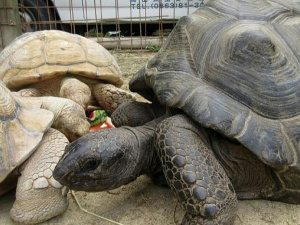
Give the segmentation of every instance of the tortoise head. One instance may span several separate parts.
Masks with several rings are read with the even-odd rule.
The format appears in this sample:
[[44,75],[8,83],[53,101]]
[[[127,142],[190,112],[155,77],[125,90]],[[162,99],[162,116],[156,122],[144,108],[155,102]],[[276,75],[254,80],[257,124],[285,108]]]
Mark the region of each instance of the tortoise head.
[[139,160],[136,154],[139,154],[136,147],[138,142],[134,134],[133,133],[123,128],[115,128],[96,131],[87,134],[78,139],[67,146],[64,154],[58,163],[54,171],[54,178],[62,184],[73,190],[88,191],[102,191],[116,188],[133,180],[138,176],[135,172]]

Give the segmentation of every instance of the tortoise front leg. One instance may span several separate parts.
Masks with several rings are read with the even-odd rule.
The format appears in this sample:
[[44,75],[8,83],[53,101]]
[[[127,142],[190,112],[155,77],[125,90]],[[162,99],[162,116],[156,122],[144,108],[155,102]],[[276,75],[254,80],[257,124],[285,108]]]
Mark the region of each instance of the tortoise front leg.
[[90,125],[86,118],[85,112],[82,107],[73,101],[69,99],[53,97],[41,97],[36,99],[43,102],[41,108],[46,109],[54,113],[54,119],[52,127],[58,130],[64,134],[70,141],[73,141],[79,137],[89,132]]
[[87,109],[91,99],[91,91],[88,85],[75,78],[71,77],[67,77],[61,80],[60,89],[59,95],[60,97],[67,98],[72,100],[81,106],[85,109]]
[[68,141],[64,135],[58,131],[51,128],[44,136],[43,139],[38,148],[34,153],[21,167],[20,171],[21,175],[18,180],[16,195],[16,199],[10,213],[13,220],[19,223],[32,224],[39,223],[61,214],[68,208],[68,201],[66,195],[67,193],[65,188],[53,178],[52,173],[60,157],[63,155],[65,147],[68,143]]
[[126,91],[111,84],[105,84],[99,83],[94,86],[93,91],[93,95],[97,101],[100,106],[108,112],[111,113],[121,104],[124,102],[130,101],[134,101],[135,100],[135,96],[130,92]]
[[181,224],[233,224],[236,215],[237,207],[237,200],[235,192],[231,183],[223,168],[217,160],[209,144],[207,130],[197,124],[186,116],[182,115],[176,115],[161,122],[156,129],[155,142],[155,147],[158,152],[160,159],[162,160],[163,170],[169,185],[175,194],[183,209],[187,212]]
[[128,101],[130,102],[125,102],[120,105],[112,114],[111,117],[113,124],[117,127],[123,126],[127,126],[134,127],[141,126],[153,120],[162,116],[166,113],[166,108],[158,103],[150,103],[134,101]]

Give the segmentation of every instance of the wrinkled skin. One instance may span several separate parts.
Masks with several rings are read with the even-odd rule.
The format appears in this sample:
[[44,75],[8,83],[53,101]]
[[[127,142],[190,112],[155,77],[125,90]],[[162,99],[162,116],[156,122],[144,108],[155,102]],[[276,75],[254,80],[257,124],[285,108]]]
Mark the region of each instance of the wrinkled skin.
[[[54,171],[54,177],[62,184],[74,190],[85,191],[101,191],[113,189],[133,181],[139,176],[143,174],[147,174],[151,175],[156,174],[163,170],[169,185],[187,212],[182,224],[212,222],[227,224],[232,223],[235,217],[236,205],[236,196],[233,188],[225,172],[216,159],[210,148],[206,130],[200,127],[195,129],[195,123],[185,116],[177,115],[166,119],[166,115],[153,120],[143,125],[135,127],[129,127],[125,126],[113,129],[100,130],[95,132],[89,133],[75,141],[68,146],[64,155],[59,162]],[[191,145],[185,154],[195,154],[188,151],[199,151],[199,161],[201,155],[212,158],[208,165],[203,161],[204,166],[194,165],[181,160],[182,149],[174,150],[173,154],[169,149],[170,142],[175,142],[171,145],[177,146],[177,139],[166,139],[166,137],[177,137],[171,132],[186,133],[188,138],[184,140]],[[128,109],[132,114],[137,103],[132,104],[132,108],[126,103],[122,109],[122,105],[114,112],[118,114],[119,110],[123,116],[128,113]],[[194,179],[193,172],[195,170],[207,177],[204,182],[200,181],[191,181]],[[193,196],[181,196],[185,192],[183,188],[196,190]],[[206,195],[201,185],[214,186],[211,193]],[[206,176],[212,172],[218,176],[218,183],[209,176]],[[186,174],[185,180],[178,180],[181,174]],[[123,123],[129,122],[125,117]],[[166,162],[172,160],[174,165]],[[179,164],[186,163],[185,167]],[[144,106],[138,106],[138,110]],[[187,125],[182,127],[182,123]],[[189,134],[190,130],[194,131]]]
[[90,124],[87,122],[85,112],[83,108],[75,102],[69,99],[62,98],[56,97],[20,97],[19,93],[13,92],[13,95],[21,100],[25,106],[29,102],[34,102],[37,104],[41,104],[41,108],[48,110],[54,113],[54,119],[52,127],[60,131],[71,141],[75,140],[81,136],[89,132]]
[[[113,189],[130,182],[134,180],[140,175],[147,172],[156,170],[155,166],[157,162],[153,162],[153,165],[149,164],[152,159],[153,151],[147,152],[148,148],[142,148],[138,151],[140,143],[151,143],[154,137],[146,134],[142,136],[137,136],[132,128],[126,127],[121,128],[101,130],[86,134],[84,139],[79,139],[67,146],[65,154],[60,161],[60,166],[56,167],[54,174],[55,179],[59,180],[63,184],[67,184],[72,190],[91,191],[100,191]],[[148,128],[150,129],[149,133],[153,133],[153,128]]]
[[[15,188],[16,186],[16,198],[10,212],[10,216],[14,222],[25,224],[36,224],[47,220],[63,213],[67,209],[68,205],[67,195],[68,189],[62,185],[53,178],[53,171],[59,159],[63,154],[66,146],[70,140],[74,140],[88,132],[90,125],[86,120],[84,110],[76,103],[68,99],[52,97],[22,97],[17,93],[11,93],[0,80],[0,118],[0,137],[1,142],[0,153],[0,196]],[[58,128],[54,129],[50,126]]]
[[[274,171],[262,162],[248,150],[237,142],[226,138],[210,129],[204,128],[183,114],[170,115],[166,114],[147,123],[136,127],[125,126],[113,129],[101,130],[87,134],[72,143],[66,148],[66,152],[57,165],[54,172],[54,176],[59,182],[73,190],[86,191],[101,191],[113,189],[132,181],[142,174],[155,175],[162,170],[168,183],[181,205],[187,212],[181,224],[233,224],[237,208],[237,199],[259,199],[282,200],[283,196],[288,196],[284,199],[290,203],[296,203],[299,198],[289,198],[292,194],[278,187],[274,178]],[[127,103],[120,106],[114,113],[124,115],[134,114],[135,109],[139,110],[143,107],[152,107],[143,103],[136,108],[136,103],[131,105]],[[130,123],[128,118],[124,118],[123,124]],[[251,179],[241,179],[244,177],[251,177]],[[112,116],[120,118],[117,114]]]
[[[77,141],[85,144],[84,155],[78,155],[76,147],[68,148],[62,160],[58,163],[54,176],[62,183],[72,188],[76,184],[76,190],[94,190],[98,188],[86,186],[87,180],[80,181],[82,163],[78,164],[75,157],[82,157],[81,162],[96,151],[104,158],[100,159],[101,174],[110,175],[110,185],[104,179],[105,187],[116,187],[124,183],[122,170],[120,178],[114,169],[117,164],[125,171],[135,171],[125,176],[134,180],[138,173],[151,173],[161,168],[170,187],[186,213],[181,224],[233,224],[237,208],[237,199],[267,199],[296,204],[300,204],[299,126],[300,122],[299,111],[300,104],[299,73],[299,5],[292,1],[264,0],[258,1],[212,0],[191,15],[181,18],[158,53],[145,65],[129,83],[130,90],[138,93],[151,102],[158,102],[168,109],[179,109],[182,114],[168,114],[164,117],[158,116],[154,108],[149,109],[144,105],[139,108],[133,104],[115,117],[118,125],[128,126],[84,136]],[[97,139],[109,133],[114,142],[103,148],[104,142],[95,144],[93,138]],[[117,160],[106,161],[108,155],[116,155],[119,150],[115,146],[124,149],[124,155]],[[94,168],[88,173],[100,173]],[[101,166],[101,161],[105,162],[106,168]],[[144,157],[134,157],[140,153]],[[122,105],[116,111],[122,110]],[[100,186],[102,181],[96,181]],[[107,151],[111,153],[101,154]]]

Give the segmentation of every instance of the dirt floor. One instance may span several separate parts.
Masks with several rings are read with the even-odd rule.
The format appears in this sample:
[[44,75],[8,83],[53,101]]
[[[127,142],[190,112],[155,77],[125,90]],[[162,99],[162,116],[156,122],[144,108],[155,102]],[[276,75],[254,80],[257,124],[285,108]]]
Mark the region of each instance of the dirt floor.
[[[74,198],[70,193],[68,197],[70,204],[68,210],[62,215],[43,223],[49,225],[59,224],[68,225],[79,225],[83,224],[88,225],[109,225],[113,223],[100,218],[100,216],[116,221],[120,224],[129,225],[166,225],[177,224],[182,218],[184,214],[176,202],[176,200],[169,189],[155,186],[147,176],[140,176],[136,181],[109,192],[89,193],[79,192],[75,192],[78,201],[84,209],[88,210],[88,212],[81,210],[76,203]],[[300,205],[292,205],[276,202],[258,200],[256,201],[239,201],[238,215],[234,225],[267,225],[271,224],[286,225],[293,225],[300,224]],[[112,52],[117,59],[123,73],[125,81],[124,88],[127,88],[128,82],[138,69],[148,61],[155,53],[122,53]],[[0,197],[0,225],[14,225],[9,216],[9,211],[12,206],[14,199],[14,192],[11,192],[4,196]]]

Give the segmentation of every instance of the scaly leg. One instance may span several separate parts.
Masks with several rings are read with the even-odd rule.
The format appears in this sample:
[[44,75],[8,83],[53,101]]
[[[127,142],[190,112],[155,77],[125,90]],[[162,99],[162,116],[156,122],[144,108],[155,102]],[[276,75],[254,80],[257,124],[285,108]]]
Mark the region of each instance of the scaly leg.
[[100,83],[96,85],[95,85],[93,89],[93,94],[95,98],[98,102],[100,106],[108,112],[111,113],[121,104],[124,102],[130,101],[134,101],[135,100],[135,96],[131,93],[115,86],[111,84],[104,84]]
[[162,161],[163,170],[169,185],[175,194],[183,209],[187,212],[181,224],[224,224],[228,225],[233,223],[237,209],[237,198],[233,187],[223,168],[217,160],[210,146],[208,139],[208,133],[206,129],[196,124],[194,121],[183,115],[176,115],[161,122],[156,129],[155,142],[155,147]]
[[166,111],[164,106],[160,105],[157,103],[149,103],[133,101],[129,101],[131,102],[125,102],[120,105],[112,114],[111,116],[113,124],[117,127],[124,126],[136,127],[139,126],[146,124],[146,123],[151,121],[154,119],[164,115]]
[[31,224],[43,222],[55,216],[62,214],[68,208],[68,202],[66,196],[67,192],[65,187],[64,187],[53,178],[52,173],[58,161],[64,152],[65,147],[68,143],[68,141],[64,135],[58,131],[51,128],[44,136],[42,141],[38,148],[30,158],[21,166],[20,171],[21,175],[18,180],[16,195],[16,199],[10,213],[13,220],[19,223]]
[[85,109],[87,109],[91,99],[91,91],[88,85],[82,82],[75,78],[71,77],[67,77],[63,79],[62,78],[61,85],[59,96],[62,97],[70,99],[77,103]]

